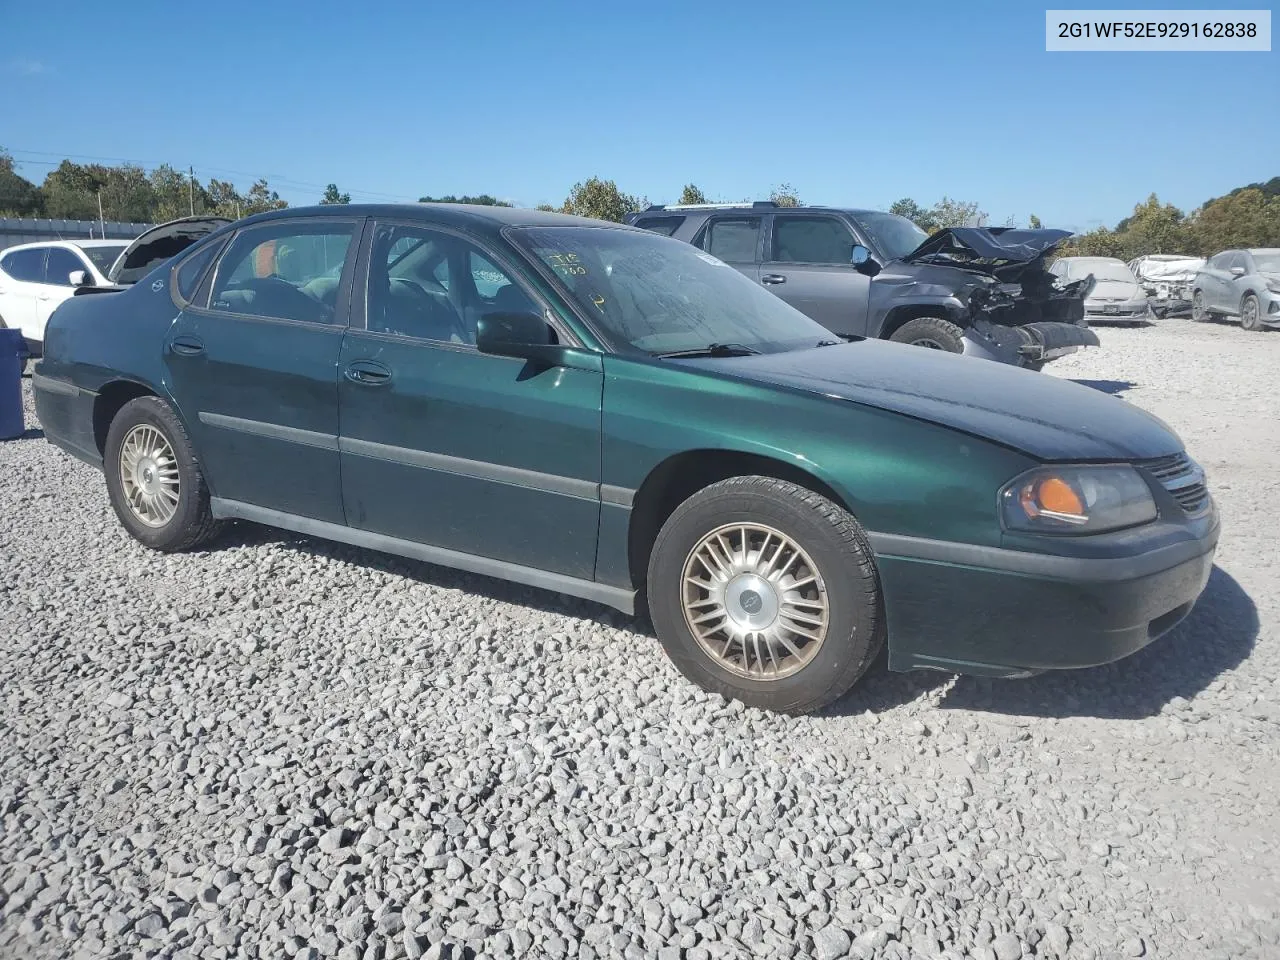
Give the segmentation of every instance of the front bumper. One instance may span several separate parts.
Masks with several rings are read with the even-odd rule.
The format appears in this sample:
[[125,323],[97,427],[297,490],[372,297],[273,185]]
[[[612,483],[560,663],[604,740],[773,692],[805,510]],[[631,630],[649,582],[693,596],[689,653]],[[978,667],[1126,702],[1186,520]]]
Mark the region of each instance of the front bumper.
[[1159,521],[1139,530],[1094,536],[1087,545],[1059,545],[1089,554],[1068,556],[882,535],[871,537],[878,561],[889,630],[889,666],[893,670],[927,669],[999,677],[1023,676],[1054,669],[1089,667],[1114,661],[1134,653],[1180,622],[1190,611],[1209,579],[1219,533],[1216,509],[1196,521]]
[[1150,321],[1155,317],[1148,302],[1139,307],[1135,307],[1130,304],[1110,304],[1086,301],[1085,306],[1085,318],[1088,323],[1140,323]]
[[1267,289],[1262,292],[1259,298],[1259,306],[1262,323],[1269,327],[1280,327],[1280,293]]

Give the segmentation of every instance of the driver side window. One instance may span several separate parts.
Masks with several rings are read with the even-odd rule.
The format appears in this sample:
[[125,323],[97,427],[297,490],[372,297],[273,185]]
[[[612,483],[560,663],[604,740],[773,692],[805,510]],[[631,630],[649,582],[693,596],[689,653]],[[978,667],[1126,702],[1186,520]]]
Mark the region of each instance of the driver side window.
[[209,306],[211,310],[268,318],[323,323],[338,322],[335,311],[340,279],[352,244],[354,225],[329,223],[301,225],[291,222],[248,229],[237,236],[221,260],[213,286]]
[[542,313],[531,297],[505,272],[468,241],[441,231],[411,226],[381,225],[376,229],[371,251],[366,316],[367,330],[440,342],[475,345],[477,321],[487,313]]

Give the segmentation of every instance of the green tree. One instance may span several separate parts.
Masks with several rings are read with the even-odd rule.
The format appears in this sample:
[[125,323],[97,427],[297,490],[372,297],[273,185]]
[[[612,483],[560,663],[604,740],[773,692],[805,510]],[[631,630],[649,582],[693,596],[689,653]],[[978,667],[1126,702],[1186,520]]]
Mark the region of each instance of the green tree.
[[206,209],[209,213],[234,219],[248,214],[244,211],[245,202],[232,183],[211,178],[208,183],[206,191],[207,205]]
[[1042,223],[1040,219],[1036,214],[1032,213],[1029,218],[1029,227],[1032,229],[1042,229]]
[[1055,258],[1071,256],[1091,256],[1123,258],[1127,249],[1121,236],[1105,226],[1101,226],[1084,234],[1075,236],[1057,249]]
[[212,206],[206,189],[185,172],[178,170],[166,163],[154,168],[149,177],[153,199],[153,209],[149,219],[154,222],[163,222],[191,215],[208,212]]
[[1156,194],[1152,192],[1144,203],[1136,205],[1132,215],[1119,223],[1114,232],[1118,235],[1124,248],[1123,259],[1131,259],[1141,255],[1153,253],[1184,253],[1191,239],[1185,223],[1185,216],[1181,210],[1170,204],[1161,204]]
[[546,212],[562,212],[560,209],[548,204],[543,203],[536,206],[535,210]]
[[933,220],[931,211],[927,210],[910,198],[903,198],[890,205],[889,212],[909,219],[926,232],[932,232],[938,227]]
[[797,191],[791,184],[784,182],[775,187],[771,192],[769,199],[780,207],[797,207],[802,205]]
[[23,217],[39,215],[43,208],[43,199],[39,188],[16,172],[14,162],[10,154],[0,147],[0,215]]
[[696,185],[689,183],[684,186],[682,193],[678,202],[681,204],[705,204],[709,202],[706,196]]
[[1193,217],[1189,225],[1190,247],[1199,254],[1207,256],[1235,247],[1261,247],[1280,246],[1280,193],[1269,196],[1261,187],[1250,187],[1206,203]]
[[150,180],[143,168],[133,165],[122,165],[104,168],[101,192],[103,218],[108,220],[128,222],[150,222],[154,214],[155,200]]
[[59,166],[47,174],[41,188],[44,198],[46,215],[52,218],[81,219],[98,219],[98,193],[106,182],[106,168],[100,165],[82,165],[64,159]]
[[274,210],[287,208],[288,203],[280,198],[277,192],[270,189],[265,179],[258,179],[244,196],[243,211],[243,216]]
[[621,192],[614,181],[593,177],[575,184],[563,206],[561,212],[615,222],[622,222],[626,214],[643,209],[643,199]]
[[328,184],[320,201],[320,205],[336,205],[349,204],[351,200],[350,194],[344,193],[340,193],[335,183]]
[[464,195],[460,197],[453,195],[449,195],[438,197],[425,196],[419,198],[418,203],[452,203],[507,207],[513,206],[509,203],[498,199],[488,194],[483,194],[476,196]]
[[929,211],[929,219],[935,229],[986,223],[987,214],[981,211],[977,202],[973,202],[954,200],[944,195]]

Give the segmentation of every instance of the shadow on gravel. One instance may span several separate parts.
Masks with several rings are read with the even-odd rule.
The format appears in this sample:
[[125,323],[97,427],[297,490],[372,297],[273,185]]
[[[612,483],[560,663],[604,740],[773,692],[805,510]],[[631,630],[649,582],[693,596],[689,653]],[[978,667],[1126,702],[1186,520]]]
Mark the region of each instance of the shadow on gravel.
[[656,635],[646,618],[628,616],[605,605],[537,588],[415,560],[237,520],[230,529],[213,543],[194,552],[215,552],[235,546],[254,546],[275,544],[317,556],[327,557],[444,589],[455,589],[497,600],[564,616],[594,621],[609,626],[629,629],[656,639]]
[[1251,653],[1260,627],[1256,607],[1241,585],[1216,565],[1204,592],[1186,621],[1132,656],[1112,664],[1088,669],[1053,672],[1024,680],[992,680],[960,676],[942,701],[942,708],[1049,717],[1080,716],[1121,719],[1136,719],[1157,715],[1173,697],[1192,698],[1223,673],[1241,664]]
[[1123,380],[1108,380],[1074,379],[1072,382],[1092,388],[1111,395],[1118,395],[1134,387],[1134,382]]
[[16,439],[20,440],[25,439],[43,439],[44,435],[43,430],[39,428],[28,428],[21,434],[9,439]]

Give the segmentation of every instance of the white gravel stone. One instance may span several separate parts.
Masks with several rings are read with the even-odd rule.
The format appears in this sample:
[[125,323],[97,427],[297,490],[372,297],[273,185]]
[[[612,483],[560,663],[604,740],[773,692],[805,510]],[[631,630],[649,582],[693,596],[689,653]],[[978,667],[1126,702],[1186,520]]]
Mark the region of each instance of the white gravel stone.
[[1275,410],[1280,334],[1246,334],[1234,326],[1171,321],[1143,330],[1100,330],[1104,346],[1051,365],[1047,374],[1083,380],[1153,411],[1177,429],[1206,469],[1224,516],[1217,571],[1187,624],[1119,664],[1016,682],[888,673],[880,663],[846,699],[819,716],[791,719],[758,713],[697,690],[677,675],[643,624],[589,603],[243,524],[205,551],[165,557],[125,536],[108,506],[100,474],[35,437],[0,443],[0,957],[159,956],[183,958],[555,956],[672,958],[834,956],[905,958],[1274,958],[1280,945],[1280,680],[1280,420]]

